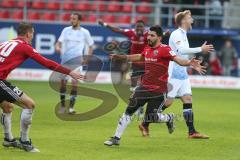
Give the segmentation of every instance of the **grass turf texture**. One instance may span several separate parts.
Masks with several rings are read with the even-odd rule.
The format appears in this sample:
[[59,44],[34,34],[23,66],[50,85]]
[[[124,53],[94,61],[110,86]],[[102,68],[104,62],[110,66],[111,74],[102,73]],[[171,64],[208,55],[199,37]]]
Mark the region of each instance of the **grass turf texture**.
[[[111,112],[99,118],[83,122],[68,122],[59,120],[54,113],[55,104],[59,101],[59,94],[51,89],[47,83],[43,82],[27,82],[15,81],[12,83],[23,90],[35,100],[36,104],[36,108],[30,133],[33,143],[41,152],[36,154],[28,153],[18,149],[0,147],[0,160],[67,160],[89,160],[118,159],[131,160],[135,159],[140,160],[156,159],[173,160],[240,160],[240,139],[239,110],[240,98],[239,100],[240,90],[234,90],[198,89],[193,89],[193,97],[194,101],[193,105],[195,116],[195,127],[201,132],[205,133],[211,137],[209,140],[193,140],[187,139],[187,129],[184,121],[176,121],[177,128],[172,135],[168,134],[165,124],[155,124],[151,125],[151,138],[143,138],[140,133],[137,126],[139,122],[135,120],[128,126],[123,136],[119,147],[108,147],[103,145],[103,142],[113,135],[119,118],[125,109],[126,105],[121,99],[117,108]],[[82,112],[89,110],[95,107],[101,101],[91,98],[79,96],[75,105],[77,111]],[[19,136],[19,127],[20,109],[16,108],[13,113],[13,132],[15,136]],[[182,112],[182,105],[178,99],[169,110],[164,112],[173,112],[179,114]],[[93,87],[99,89],[111,92],[117,95],[111,85],[100,85],[94,84]],[[4,139],[1,133],[0,138]]]

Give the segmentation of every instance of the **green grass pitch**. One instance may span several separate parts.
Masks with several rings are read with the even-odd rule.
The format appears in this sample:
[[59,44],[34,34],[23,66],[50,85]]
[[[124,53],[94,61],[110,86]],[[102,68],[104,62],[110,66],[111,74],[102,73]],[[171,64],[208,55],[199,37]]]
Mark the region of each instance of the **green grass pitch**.
[[[36,108],[33,119],[33,124],[31,128],[30,135],[35,146],[40,149],[41,153],[27,153],[18,149],[0,147],[0,160],[105,160],[122,160],[152,160],[156,159],[173,160],[239,160],[240,158],[240,100],[240,90],[195,89],[193,89],[193,105],[195,116],[195,125],[198,130],[210,136],[210,140],[191,140],[187,138],[187,130],[184,121],[176,121],[176,131],[171,135],[168,134],[165,124],[155,124],[151,125],[151,135],[148,139],[142,137],[137,127],[139,122],[135,120],[128,126],[121,140],[121,145],[118,147],[108,147],[103,145],[103,142],[113,135],[120,115],[122,114],[126,106],[124,102],[120,100],[118,107],[111,112],[99,118],[83,122],[76,121],[76,122],[63,121],[57,118],[54,111],[55,106],[59,99],[59,94],[51,89],[47,82],[29,82],[13,81],[13,83],[23,90],[35,100],[36,104]],[[86,111],[95,107],[101,101],[91,98],[79,96],[77,100],[76,109],[80,112]],[[16,137],[19,137],[19,128],[20,108],[15,108],[13,115],[13,132]],[[179,100],[176,100],[171,108],[165,111],[181,114],[182,110],[182,106]],[[116,95],[115,91],[111,85],[102,85],[92,84],[93,87],[110,92]],[[0,139],[4,139],[2,133]]]

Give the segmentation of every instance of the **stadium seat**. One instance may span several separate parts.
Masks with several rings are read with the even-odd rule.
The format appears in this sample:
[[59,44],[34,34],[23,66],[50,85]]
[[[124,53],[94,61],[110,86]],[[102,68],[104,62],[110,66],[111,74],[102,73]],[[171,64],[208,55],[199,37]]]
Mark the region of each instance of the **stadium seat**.
[[89,3],[85,2],[79,2],[81,3],[77,3],[74,8],[76,10],[85,11],[89,11],[91,6],[90,7]]
[[98,3],[94,3],[90,5],[90,7],[91,5],[90,10],[94,11],[98,10],[102,12],[108,11],[106,9],[106,5],[100,2]]
[[66,10],[74,10],[74,5],[76,5],[72,2],[65,2],[67,3],[63,3],[63,9]]
[[115,2],[112,2],[108,4],[107,9],[109,12],[120,12],[121,8],[121,5],[120,4]]
[[113,23],[115,22],[115,16],[114,16],[110,14],[105,14],[107,15],[103,15],[102,18],[103,21]]
[[22,20],[23,18],[23,10],[18,10],[14,11],[14,14],[12,15],[12,19],[18,20]]
[[41,0],[36,0],[32,1],[32,8],[37,9],[44,9],[45,7],[45,2]]
[[61,16],[61,20],[66,22],[69,21],[70,21],[70,19],[71,13],[63,13]]
[[93,14],[89,15],[89,17],[87,19],[88,22],[91,22],[96,23],[97,18],[96,15]]
[[46,8],[52,10],[59,10],[60,8],[60,3],[55,1],[51,1],[53,2],[49,2],[46,4]]
[[143,20],[147,25],[149,22],[149,21],[148,17],[139,15],[140,16],[136,16],[135,19],[135,21],[139,20]]
[[125,23],[130,24],[131,22],[131,16],[127,15],[122,15],[124,16],[120,16],[117,18],[117,22],[120,23]]
[[128,13],[132,12],[132,8],[133,4],[131,3],[126,3],[122,6],[122,10],[120,11]]
[[[24,8],[25,4],[25,1],[23,0],[18,0],[15,5],[16,7],[20,8]],[[29,2],[26,3],[28,8],[29,7],[31,6],[31,2],[27,1]]]
[[46,21],[50,21],[57,20],[57,14],[54,12],[44,12],[41,19]]
[[40,13],[39,13],[36,11],[29,11],[28,14],[28,19],[31,20],[39,20],[40,18]]
[[152,3],[150,3],[142,2],[141,4],[136,7],[136,11],[139,13],[151,13],[153,9],[152,8],[152,7],[148,5]]
[[1,7],[4,7],[9,8],[14,7],[15,3],[14,4],[14,0],[2,0],[0,4]]
[[10,14],[8,10],[0,10],[0,18],[4,19],[8,19],[10,16]]

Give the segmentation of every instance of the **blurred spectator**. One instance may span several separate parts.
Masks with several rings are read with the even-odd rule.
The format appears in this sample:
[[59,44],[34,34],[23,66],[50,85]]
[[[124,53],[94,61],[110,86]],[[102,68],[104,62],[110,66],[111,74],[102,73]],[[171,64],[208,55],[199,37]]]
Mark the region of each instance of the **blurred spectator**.
[[210,8],[209,12],[210,16],[213,16],[213,18],[210,18],[210,24],[209,28],[210,27],[218,28],[222,26],[221,24],[222,20],[220,19],[215,19],[217,18],[221,18],[223,13],[223,9],[220,1],[218,0],[211,0],[209,6],[209,10]]
[[218,57],[217,58],[217,54],[216,52],[212,52],[210,55],[209,62],[209,66],[211,73],[211,75],[222,75],[223,69],[222,71],[221,63]]
[[237,52],[233,45],[232,46],[232,41],[229,39],[225,41],[225,45],[223,46],[219,52],[219,57],[220,57],[223,68],[223,75],[228,76],[232,75],[231,74],[231,70],[232,70],[233,63],[237,58]]

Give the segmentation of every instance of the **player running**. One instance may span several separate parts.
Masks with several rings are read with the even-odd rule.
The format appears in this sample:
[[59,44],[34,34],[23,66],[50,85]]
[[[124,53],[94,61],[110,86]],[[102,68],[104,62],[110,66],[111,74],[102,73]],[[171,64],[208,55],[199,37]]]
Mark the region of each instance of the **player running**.
[[[169,68],[169,87],[165,104],[160,109],[163,111],[172,104],[175,98],[178,97],[180,98],[183,104],[183,114],[186,124],[188,128],[188,138],[196,138],[205,139],[209,138],[208,136],[201,134],[197,132],[194,126],[194,118],[192,108],[192,95],[191,86],[187,71],[187,67],[181,66],[175,62],[171,62]],[[174,52],[180,57],[184,59],[188,59],[188,55],[192,55],[196,53],[202,52],[207,53],[213,51],[214,49],[213,45],[207,45],[205,41],[202,46],[194,48],[189,48],[189,44],[187,36],[187,31],[191,30],[192,28],[193,19],[189,10],[185,10],[185,11],[177,13],[175,16],[175,21],[179,28],[172,32],[169,39],[169,45]],[[149,135],[149,122],[143,122],[139,127],[144,137]]]
[[[45,58],[42,56],[30,45],[33,38],[34,33],[34,29],[32,24],[23,22],[18,25],[17,32],[18,36],[17,38],[0,44],[0,106],[3,110],[1,117],[1,123],[3,126],[4,133],[4,137],[3,146],[8,147],[19,147],[23,149],[28,152],[39,152],[39,150],[32,145],[32,141],[29,138],[28,134],[32,120],[33,111],[35,107],[35,102],[27,95],[21,90],[17,87],[12,85],[11,83],[6,80],[9,73],[20,65],[26,60],[30,58],[34,60],[40,64],[54,71],[60,72],[64,74],[70,75],[73,79],[83,79],[84,77],[79,72],[71,71],[70,69],[66,68],[55,62]],[[11,112],[13,108],[13,103],[21,107],[22,108],[20,127],[20,138],[19,143],[13,136],[11,130]]]
[[142,79],[140,86],[139,85],[131,96],[129,103],[125,112],[120,119],[114,136],[110,139],[103,143],[108,146],[116,145],[120,145],[120,139],[123,133],[127,126],[131,121],[131,117],[136,110],[140,107],[147,103],[147,107],[146,111],[145,120],[147,119],[152,122],[158,123],[163,122],[168,123],[173,129],[174,125],[173,123],[174,115],[172,114],[162,114],[155,111],[160,105],[164,103],[165,99],[165,95],[167,91],[168,70],[169,62],[172,60],[180,65],[185,66],[191,66],[197,71],[201,74],[205,72],[205,67],[201,66],[199,61],[195,59],[189,60],[183,59],[178,56],[172,51],[171,51],[170,47],[161,43],[162,38],[163,34],[161,26],[151,26],[147,38],[148,45],[141,54],[127,55],[119,55],[113,54],[110,58],[126,59],[130,61],[145,61],[145,72]]

